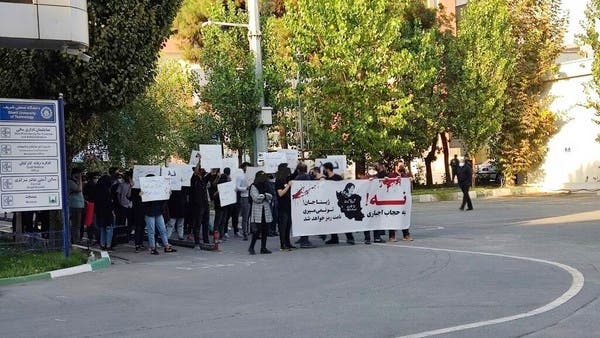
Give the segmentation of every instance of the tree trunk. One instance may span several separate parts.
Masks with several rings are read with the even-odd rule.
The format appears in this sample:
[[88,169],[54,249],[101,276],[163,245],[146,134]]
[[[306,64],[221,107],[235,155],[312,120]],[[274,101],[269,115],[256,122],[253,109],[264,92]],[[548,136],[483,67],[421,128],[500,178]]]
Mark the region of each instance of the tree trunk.
[[449,147],[447,135],[445,131],[440,133],[441,140],[443,148],[444,160],[445,177],[445,181],[446,185],[451,186],[453,182],[450,180],[452,180],[450,171],[449,158]]
[[243,163],[243,159],[244,151],[243,149],[239,149],[237,150],[238,156],[238,163],[241,165]]
[[425,158],[426,174],[426,187],[427,185],[429,187],[433,185],[433,181],[432,166],[431,167],[432,162],[436,160],[436,156],[435,156],[438,137],[438,136],[437,132],[434,138],[433,138],[430,151]]
[[287,136],[286,132],[287,132],[284,126],[279,126],[279,142],[282,149],[287,149],[288,147]]

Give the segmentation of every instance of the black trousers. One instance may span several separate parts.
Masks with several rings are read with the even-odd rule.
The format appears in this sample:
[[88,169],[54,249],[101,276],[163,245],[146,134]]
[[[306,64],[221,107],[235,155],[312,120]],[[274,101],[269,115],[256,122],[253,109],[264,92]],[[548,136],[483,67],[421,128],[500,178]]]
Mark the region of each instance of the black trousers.
[[[345,233],[346,239],[349,240],[354,240],[353,234],[351,233]],[[339,238],[338,234],[331,234],[331,240],[335,241],[339,241]]]
[[225,207],[216,207],[215,210],[215,215],[213,225],[214,223],[214,231],[218,231],[221,239],[223,236],[227,231],[228,225],[229,207],[227,206]]
[[231,217],[231,222],[234,233],[236,235],[239,231],[238,227],[239,223],[239,216],[240,212],[239,203],[238,203],[227,206],[229,210],[228,216]]
[[290,236],[292,222],[291,224],[291,212],[287,210],[279,210],[279,222],[278,222],[280,241],[280,247],[283,249],[291,247]]
[[200,230],[202,230],[202,239],[203,243],[209,243],[209,207],[199,208],[193,211],[193,218],[192,222],[194,239],[195,244],[198,245],[200,244]]
[[252,236],[251,241],[249,248],[249,249],[254,250],[254,247],[257,240],[257,237],[260,236],[261,242],[261,250],[266,249],[266,245],[268,234],[269,228],[269,224],[267,224],[264,220],[264,216],[263,218],[263,222],[259,223],[256,224],[256,231],[252,232]]
[[468,209],[473,209],[472,201],[471,200],[469,194],[469,186],[467,185],[461,185],[460,187],[462,191],[463,195],[463,198],[462,203],[460,208],[463,209],[464,209],[465,205],[467,205]]

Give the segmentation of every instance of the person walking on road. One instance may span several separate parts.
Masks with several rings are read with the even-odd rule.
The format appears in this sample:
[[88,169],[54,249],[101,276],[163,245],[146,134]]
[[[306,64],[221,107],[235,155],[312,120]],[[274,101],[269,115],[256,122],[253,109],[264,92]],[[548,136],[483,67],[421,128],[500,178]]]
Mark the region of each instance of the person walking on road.
[[471,185],[472,181],[473,172],[469,162],[462,160],[459,167],[458,176],[458,183],[461,190],[463,194],[463,198],[460,210],[464,210],[466,204],[467,206],[467,210],[473,210],[473,206],[469,194],[469,189]]
[[262,171],[256,173],[254,182],[250,188],[250,196],[252,203],[250,222],[252,233],[252,239],[248,250],[251,255],[255,255],[254,247],[259,235],[261,240],[261,254],[270,254],[271,252],[266,247],[269,225],[273,220],[270,203],[274,196],[268,192],[267,182],[268,178],[266,174]]

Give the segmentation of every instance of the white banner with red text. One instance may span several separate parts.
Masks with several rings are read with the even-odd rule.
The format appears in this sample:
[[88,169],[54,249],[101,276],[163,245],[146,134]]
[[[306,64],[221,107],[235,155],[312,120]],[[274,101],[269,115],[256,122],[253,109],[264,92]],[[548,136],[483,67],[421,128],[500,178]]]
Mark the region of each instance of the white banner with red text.
[[292,213],[292,236],[302,236],[363,231],[372,230],[407,229],[410,225],[412,199],[411,194],[411,181],[407,178],[330,181],[292,181],[291,193]]

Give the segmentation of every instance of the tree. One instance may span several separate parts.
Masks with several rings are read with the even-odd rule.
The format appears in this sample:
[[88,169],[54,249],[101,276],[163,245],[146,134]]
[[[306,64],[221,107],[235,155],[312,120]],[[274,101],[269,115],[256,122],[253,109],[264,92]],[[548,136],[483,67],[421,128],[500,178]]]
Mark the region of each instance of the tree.
[[[594,59],[592,65],[592,79],[587,88],[592,91],[596,98],[588,98],[588,105],[596,111],[596,116],[600,118],[600,103],[597,98],[597,95],[600,94],[600,58],[597,56],[600,55],[600,34],[597,28],[600,21],[600,0],[590,0],[587,5],[585,12],[585,20],[583,23],[583,27],[586,33],[579,36],[580,41],[590,46],[594,53]],[[593,121],[600,125],[600,119],[597,119]],[[595,141],[600,142],[600,134]]]
[[[259,101],[262,88],[256,86],[253,57],[249,50],[247,38],[247,31],[243,29],[222,29],[216,26],[208,26],[203,29],[204,45],[200,52],[199,62],[207,77],[207,83],[200,89],[200,98],[203,103],[203,109],[214,114],[218,120],[222,142],[232,149],[237,150],[240,155],[247,149],[251,148],[253,134],[258,125]],[[219,1],[208,6],[208,13],[213,21],[247,23],[248,19],[245,11],[237,9],[233,1],[229,1],[224,7]]]
[[197,113],[192,101],[197,81],[195,74],[186,66],[172,60],[159,64],[158,71],[155,81],[148,88],[146,92],[121,110],[110,113],[106,117],[98,143],[106,146],[110,159],[114,164],[123,165],[129,165],[133,163],[150,164],[158,164],[165,163],[172,155],[176,155],[180,158],[187,160],[190,149],[196,148],[199,143],[207,142],[216,130],[202,121],[208,117]]
[[515,68],[516,58],[514,49],[511,20],[508,7],[505,0],[476,0],[469,3],[458,26],[458,35],[455,43],[451,45],[450,60],[451,73],[456,75],[448,83],[449,124],[451,131],[465,143],[469,152],[473,153],[487,145],[493,137],[499,133],[503,119],[504,111],[510,99],[507,92],[511,75]]
[[13,97],[46,99],[57,98],[59,92],[64,93],[67,104],[65,108],[67,133],[67,150],[69,158],[86,147],[97,135],[98,128],[102,123],[102,117],[109,112],[118,110],[134,100],[153,80],[159,51],[166,37],[170,35],[171,24],[181,0],[107,0],[89,2],[88,10],[89,20],[90,45],[88,53],[92,58],[88,64],[57,51],[34,50],[0,49],[0,97]]
[[407,141],[396,134],[392,135],[388,127],[400,128],[404,123],[404,115],[410,111],[410,100],[395,80],[407,71],[406,53],[395,48],[401,25],[400,11],[404,4],[381,0],[365,1],[338,0],[325,2],[300,0],[286,2],[286,25],[290,33],[290,48],[302,55],[301,71],[306,79],[302,87],[302,99],[313,155],[317,156],[336,153],[346,154],[349,159],[364,164],[366,158],[379,158],[384,154],[404,154],[409,146]]
[[491,153],[498,158],[504,174],[508,177],[525,174],[540,165],[547,151],[547,143],[557,129],[555,125],[555,115],[548,108],[549,100],[544,98],[545,82],[557,69],[555,61],[563,49],[563,38],[565,30],[565,18],[560,12],[560,0],[519,0],[509,2],[510,10],[510,18],[515,64],[508,83],[507,93],[510,99],[505,107],[500,133],[492,140]]

